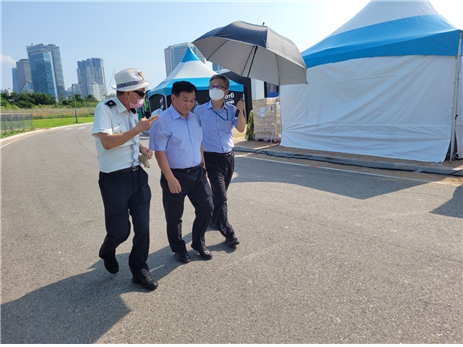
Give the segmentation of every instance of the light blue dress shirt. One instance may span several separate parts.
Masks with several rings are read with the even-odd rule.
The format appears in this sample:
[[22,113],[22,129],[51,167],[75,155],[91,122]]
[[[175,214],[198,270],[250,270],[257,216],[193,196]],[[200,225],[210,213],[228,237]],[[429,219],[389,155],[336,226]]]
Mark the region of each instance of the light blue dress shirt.
[[203,134],[195,113],[189,112],[186,119],[179,114],[172,105],[168,109],[164,111],[159,115],[159,119],[153,123],[149,131],[150,135],[149,142],[149,148],[154,151],[164,151],[171,169],[183,169],[197,166],[202,162],[201,147],[202,138]]
[[226,153],[232,151],[234,145],[232,129],[237,126],[238,118],[235,117],[236,107],[227,103],[218,111],[214,110],[210,100],[208,103],[197,106],[194,111],[195,115],[198,117],[203,133],[203,150],[207,152]]

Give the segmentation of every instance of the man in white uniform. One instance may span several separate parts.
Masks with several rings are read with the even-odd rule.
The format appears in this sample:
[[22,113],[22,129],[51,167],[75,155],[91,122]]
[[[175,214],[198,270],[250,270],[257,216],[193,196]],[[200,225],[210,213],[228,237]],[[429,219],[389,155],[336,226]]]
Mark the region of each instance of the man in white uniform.
[[104,205],[105,214],[106,236],[98,254],[104,261],[104,266],[110,273],[114,274],[118,272],[119,266],[115,256],[117,247],[129,237],[130,231],[129,213],[132,218],[134,232],[133,245],[129,258],[129,266],[133,276],[132,282],[140,285],[149,290],[155,290],[158,284],[155,279],[151,276],[146,262],[148,257],[150,240],[149,233],[151,192],[148,183],[148,174],[142,169],[138,158],[140,153],[151,159],[154,153],[139,143],[139,133],[149,129],[158,116],[147,119],[143,118],[138,120],[137,109],[144,105],[145,87],[152,83],[143,79],[142,73],[137,69],[125,69],[114,75],[116,85],[112,87],[117,90],[117,96],[97,104],[92,132],[95,139],[100,171],[99,176],[99,185]]

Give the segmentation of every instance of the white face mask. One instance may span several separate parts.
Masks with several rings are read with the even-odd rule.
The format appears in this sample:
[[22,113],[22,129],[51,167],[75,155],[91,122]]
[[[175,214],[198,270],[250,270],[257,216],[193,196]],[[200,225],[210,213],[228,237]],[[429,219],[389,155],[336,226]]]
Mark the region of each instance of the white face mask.
[[224,98],[225,94],[223,90],[215,88],[209,90],[209,94],[210,98],[214,101],[218,101]]

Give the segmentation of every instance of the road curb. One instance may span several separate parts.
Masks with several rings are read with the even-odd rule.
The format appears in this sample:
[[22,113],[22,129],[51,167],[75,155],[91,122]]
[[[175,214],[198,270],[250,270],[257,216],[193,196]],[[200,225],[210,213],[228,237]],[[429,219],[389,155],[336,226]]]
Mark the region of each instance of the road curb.
[[30,131],[22,133],[9,136],[2,139],[0,139],[0,146],[4,146],[8,144],[16,141],[22,138],[38,134],[39,133],[53,130],[58,129],[62,129],[64,128],[77,126],[82,125],[89,124],[91,123],[75,123],[77,124],[73,124],[56,127],[44,128],[35,129],[32,131]]

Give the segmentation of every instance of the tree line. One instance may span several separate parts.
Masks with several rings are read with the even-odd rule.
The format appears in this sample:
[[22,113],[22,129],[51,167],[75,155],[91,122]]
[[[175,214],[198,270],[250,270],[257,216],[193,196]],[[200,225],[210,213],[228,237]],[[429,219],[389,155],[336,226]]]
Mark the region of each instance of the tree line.
[[[14,92],[10,95],[7,93],[1,93],[1,105],[2,109],[31,109],[37,106],[64,107],[74,107],[74,96],[69,99],[64,99],[60,102],[56,102],[56,98],[45,93],[23,93],[25,92],[18,93]],[[77,108],[83,107],[96,106],[98,100],[91,94],[83,99],[80,94],[75,94],[75,103]]]

